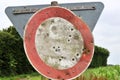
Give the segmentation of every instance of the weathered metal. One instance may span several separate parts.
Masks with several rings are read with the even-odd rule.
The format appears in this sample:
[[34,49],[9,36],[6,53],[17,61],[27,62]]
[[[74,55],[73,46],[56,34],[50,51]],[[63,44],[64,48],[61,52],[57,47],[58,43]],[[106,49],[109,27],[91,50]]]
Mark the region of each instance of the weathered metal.
[[40,10],[35,13],[30,19],[25,27],[24,36],[23,35],[24,48],[27,56],[30,62],[37,71],[41,74],[48,78],[53,79],[57,79],[62,80],[71,79],[75,78],[86,70],[90,63],[92,59],[93,55],[94,47],[94,43],[92,34],[88,26],[81,18],[77,17],[74,13],[67,9],[60,7],[56,6],[52,7],[48,7]]

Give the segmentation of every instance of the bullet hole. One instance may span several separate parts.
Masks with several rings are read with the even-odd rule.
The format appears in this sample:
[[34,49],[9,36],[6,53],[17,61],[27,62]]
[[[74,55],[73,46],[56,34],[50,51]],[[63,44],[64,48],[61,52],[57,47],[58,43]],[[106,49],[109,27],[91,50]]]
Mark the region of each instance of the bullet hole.
[[72,61],[75,61],[74,57],[73,59],[72,57]]
[[69,35],[69,37],[72,37],[72,35]]
[[84,51],[87,49],[85,48],[81,49]]
[[62,59],[59,59],[60,62]]
[[55,49],[55,46],[52,47]]
[[61,56],[62,59],[65,57]]
[[76,56],[79,56],[79,53],[77,53]]
[[69,38],[68,41],[69,42],[70,42]]
[[56,49],[55,51],[57,52],[59,50]]
[[71,28],[71,32],[72,31],[75,29]]

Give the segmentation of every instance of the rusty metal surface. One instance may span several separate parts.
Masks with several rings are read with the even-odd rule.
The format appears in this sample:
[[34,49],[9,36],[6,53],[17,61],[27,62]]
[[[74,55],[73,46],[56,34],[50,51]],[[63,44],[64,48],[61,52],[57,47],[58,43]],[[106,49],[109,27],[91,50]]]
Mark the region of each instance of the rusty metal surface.
[[[90,28],[92,32],[98,19],[104,7],[104,5],[100,2],[86,2],[84,3],[72,3],[60,4],[58,5],[66,8],[67,8],[71,10],[78,16],[82,18],[89,27],[90,27]],[[49,6],[52,6],[50,5],[46,4],[48,5],[39,5],[23,6],[18,6],[10,7],[6,8],[6,11],[5,11],[7,15],[10,19],[13,24],[19,33],[22,38],[23,36],[24,28],[27,22],[32,15],[37,11],[42,8]]]
[[69,10],[66,9],[61,7],[53,6],[55,7],[48,7],[38,11],[30,18],[25,28],[23,41],[24,43],[24,48],[27,56],[30,62],[35,69],[41,74],[50,79],[55,79],[61,80],[74,79],[85,71],[89,65],[92,59],[93,55],[94,47],[94,43],[92,34],[90,30],[86,24],[82,19],[78,17]]

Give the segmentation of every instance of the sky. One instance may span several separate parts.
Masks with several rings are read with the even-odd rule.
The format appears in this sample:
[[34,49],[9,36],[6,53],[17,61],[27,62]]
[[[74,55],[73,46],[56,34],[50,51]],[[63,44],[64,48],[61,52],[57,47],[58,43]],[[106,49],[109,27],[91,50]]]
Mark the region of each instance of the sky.
[[[110,55],[108,59],[108,64],[112,64],[116,65],[119,64],[120,66],[120,51],[119,53],[120,49],[120,5],[119,7],[120,0],[55,0],[59,2],[57,3],[73,3],[80,2],[78,3],[83,2],[95,2],[99,1],[103,3],[105,7],[95,27],[93,32],[92,32],[94,37],[95,45],[97,45],[101,47],[103,47],[109,50],[110,51]],[[13,25],[10,21],[6,14],[5,13],[5,8],[9,6],[15,6],[36,5],[46,4],[50,4],[52,0],[1,0],[0,3],[0,30],[2,30],[4,28],[8,28],[8,27]]]

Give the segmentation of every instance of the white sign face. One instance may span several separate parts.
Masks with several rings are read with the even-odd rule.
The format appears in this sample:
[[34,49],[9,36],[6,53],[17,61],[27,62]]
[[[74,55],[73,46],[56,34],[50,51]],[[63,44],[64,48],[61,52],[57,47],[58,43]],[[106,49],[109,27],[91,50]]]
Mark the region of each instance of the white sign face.
[[61,70],[70,68],[74,66],[79,61],[81,56],[83,52],[84,44],[82,36],[79,30],[76,29],[73,24],[72,24],[68,21],[62,18],[58,17],[52,17],[54,18],[49,18],[47,19],[43,22],[39,26],[36,32],[35,41],[36,48],[38,53],[40,57],[43,61],[45,63],[49,66],[54,68],[57,69]]

